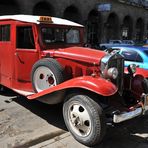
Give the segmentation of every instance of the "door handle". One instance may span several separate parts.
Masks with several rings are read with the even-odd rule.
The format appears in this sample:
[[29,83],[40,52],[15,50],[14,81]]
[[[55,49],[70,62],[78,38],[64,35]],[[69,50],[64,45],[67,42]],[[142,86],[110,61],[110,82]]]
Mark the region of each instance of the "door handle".
[[21,64],[24,64],[24,61],[22,61],[18,53],[16,51],[15,55],[19,60]]

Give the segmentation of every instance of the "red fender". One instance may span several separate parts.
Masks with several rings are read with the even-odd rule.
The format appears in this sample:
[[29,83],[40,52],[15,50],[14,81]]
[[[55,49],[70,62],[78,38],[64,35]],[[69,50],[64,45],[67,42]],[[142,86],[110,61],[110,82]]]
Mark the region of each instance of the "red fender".
[[81,88],[94,92],[103,96],[108,96],[112,95],[116,93],[118,89],[117,88],[114,84],[102,78],[96,78],[89,76],[82,76],[84,77],[79,77],[72,79],[71,79],[60,84],[51,88],[44,90],[41,92],[31,95],[26,98],[30,99],[34,99],[45,96],[45,95],[58,91],[70,88]]
[[136,74],[138,75],[134,76],[134,78],[132,80],[132,87],[131,85],[132,91],[137,98],[141,98],[142,93],[144,92],[143,89],[142,83],[144,79],[145,78],[141,75]]

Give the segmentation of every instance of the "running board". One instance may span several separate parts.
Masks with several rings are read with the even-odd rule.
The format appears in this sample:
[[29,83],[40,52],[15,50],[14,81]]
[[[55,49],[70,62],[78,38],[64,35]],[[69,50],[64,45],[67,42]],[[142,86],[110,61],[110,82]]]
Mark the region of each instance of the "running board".
[[17,93],[22,95],[25,96],[29,96],[35,94],[34,92],[24,91],[16,89],[11,89],[16,92],[17,92]]

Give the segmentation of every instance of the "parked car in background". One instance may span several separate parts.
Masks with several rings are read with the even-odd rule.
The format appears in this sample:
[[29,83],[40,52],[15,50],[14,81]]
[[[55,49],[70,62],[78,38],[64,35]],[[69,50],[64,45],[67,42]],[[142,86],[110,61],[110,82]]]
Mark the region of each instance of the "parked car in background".
[[122,40],[122,44],[131,45],[135,45],[135,42],[132,40]]
[[125,57],[125,65],[126,67],[131,64],[136,64],[138,67],[148,70],[148,49],[147,47],[133,46],[113,46],[110,48],[114,49],[118,49],[120,54],[123,55],[124,59]]
[[104,50],[108,48],[111,48],[112,46],[121,45],[131,45],[131,46],[135,44],[133,40],[110,40],[109,43],[103,43],[99,45],[100,48]]
[[114,45],[118,45],[122,44],[122,41],[120,40],[111,40],[107,43],[103,43],[99,45],[100,48],[104,50],[108,48],[109,48]]
[[141,75],[145,78],[148,79],[148,70],[146,70],[142,68],[136,68],[136,73],[137,75]]

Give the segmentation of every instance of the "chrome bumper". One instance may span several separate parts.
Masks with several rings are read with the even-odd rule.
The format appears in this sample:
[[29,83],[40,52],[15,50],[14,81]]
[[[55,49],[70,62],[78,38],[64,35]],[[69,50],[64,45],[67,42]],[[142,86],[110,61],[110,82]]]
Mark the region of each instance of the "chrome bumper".
[[133,118],[142,114],[143,110],[142,108],[137,108],[136,110],[128,112],[126,112],[119,114],[114,114],[113,117],[113,122],[115,123],[119,123]]
[[123,112],[118,114],[114,114],[113,117],[113,122],[115,123],[119,123],[133,118],[145,113],[146,109],[146,106],[148,106],[148,94],[143,94],[142,97],[143,100],[141,104],[143,104],[141,107],[135,108],[136,109],[128,112]]

